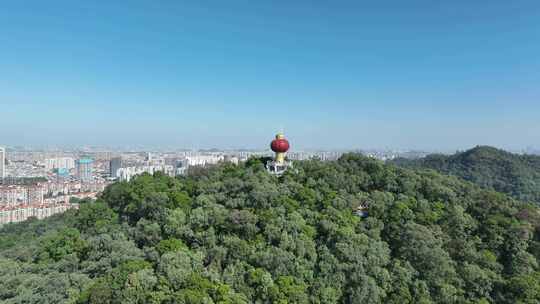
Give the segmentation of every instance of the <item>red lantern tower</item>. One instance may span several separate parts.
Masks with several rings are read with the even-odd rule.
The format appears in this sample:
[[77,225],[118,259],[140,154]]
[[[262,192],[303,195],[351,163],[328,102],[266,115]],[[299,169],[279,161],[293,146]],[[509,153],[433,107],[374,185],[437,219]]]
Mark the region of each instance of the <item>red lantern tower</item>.
[[285,158],[286,157],[286,153],[289,149],[290,145],[288,141],[282,133],[278,133],[273,141],[271,142],[270,147],[273,152],[275,152],[275,159],[267,163],[266,166],[268,171],[273,174],[280,175],[287,170],[287,168],[291,166],[291,163],[287,162]]
[[275,161],[278,163],[282,163],[285,162],[285,156],[290,147],[288,140],[286,139],[285,138],[283,134],[279,133],[280,134],[277,134],[275,139],[272,141],[270,146],[272,150],[276,153]]

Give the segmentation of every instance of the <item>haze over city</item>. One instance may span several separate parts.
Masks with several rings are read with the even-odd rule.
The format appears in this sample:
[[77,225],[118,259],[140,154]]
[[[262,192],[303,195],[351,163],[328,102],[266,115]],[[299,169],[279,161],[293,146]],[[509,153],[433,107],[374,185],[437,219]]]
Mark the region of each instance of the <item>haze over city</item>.
[[0,107],[0,141],[2,145],[60,146],[65,145],[141,146],[192,148],[259,148],[267,146],[267,135],[283,129],[295,143],[294,148],[348,149],[353,148],[414,148],[432,150],[456,150],[484,144],[510,149],[538,146],[540,139],[540,43],[540,4],[536,1],[455,1],[445,2],[419,1],[370,3],[355,1],[274,1],[263,3],[232,1],[131,1],[129,5],[106,1],[20,1],[4,3],[0,13]]

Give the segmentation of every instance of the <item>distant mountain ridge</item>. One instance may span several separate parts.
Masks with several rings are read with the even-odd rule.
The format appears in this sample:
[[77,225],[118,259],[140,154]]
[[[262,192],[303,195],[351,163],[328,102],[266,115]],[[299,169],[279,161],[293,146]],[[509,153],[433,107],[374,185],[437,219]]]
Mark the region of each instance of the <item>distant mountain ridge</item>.
[[392,161],[395,165],[411,168],[419,168],[432,169],[442,173],[457,176],[485,188],[491,189],[508,194],[519,200],[528,201],[533,201],[540,204],[540,156],[532,155],[520,155],[511,153],[503,150],[488,146],[478,146],[472,149],[452,155],[432,154],[420,159],[413,160],[403,159],[402,158]]

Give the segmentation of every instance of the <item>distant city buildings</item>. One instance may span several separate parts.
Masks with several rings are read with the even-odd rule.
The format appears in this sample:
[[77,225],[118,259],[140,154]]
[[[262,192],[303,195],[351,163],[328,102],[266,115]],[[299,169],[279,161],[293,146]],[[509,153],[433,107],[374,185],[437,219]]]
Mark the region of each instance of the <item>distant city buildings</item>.
[[44,203],[44,187],[41,185],[30,185],[26,186],[18,185],[2,185],[0,188],[0,207],[28,206],[31,205],[40,205]]
[[6,172],[5,168],[6,152],[5,148],[1,147],[0,148],[0,177],[1,179],[5,178],[6,175],[5,170]]
[[175,174],[175,167],[168,165],[161,166],[137,166],[121,168],[117,170],[117,174],[120,181],[130,181],[134,177],[138,175],[145,174],[143,173],[153,174],[157,172],[161,172],[167,175],[174,176]]
[[57,178],[61,179],[65,179],[69,178],[70,175],[70,171],[66,168],[59,168],[52,171],[56,173]]
[[224,155],[195,155],[191,156],[186,156],[188,166],[201,166],[214,165],[224,160]]
[[93,168],[94,160],[90,158],[86,157],[77,160],[76,163],[77,177],[83,182],[89,182],[93,181]]
[[20,186],[11,185],[7,186],[0,186],[0,206],[11,206],[22,205],[20,204],[26,205],[30,203],[28,199],[28,192],[26,187]]
[[177,159],[175,163],[176,172],[174,173],[178,176],[182,176],[187,174],[187,170],[189,167],[188,160],[185,158],[181,159]]
[[226,163],[231,163],[237,165],[238,165],[240,160],[239,159],[238,157],[229,155],[225,155],[223,161]]
[[21,222],[31,217],[35,217],[41,219],[56,214],[64,212],[72,208],[78,208],[78,204],[70,204],[71,198],[94,198],[105,189],[107,183],[103,182],[86,183],[82,183],[78,181],[62,182],[49,181],[26,185],[0,185],[0,225],[15,222]]
[[75,168],[75,161],[73,158],[69,157],[60,157],[58,158],[53,158],[45,159],[45,167],[47,170],[64,169],[70,170]]
[[62,213],[70,209],[74,208],[78,208],[78,205],[71,204],[67,203],[61,203],[59,204],[55,204],[44,206],[17,207],[9,208],[4,207],[0,207],[0,226],[4,224],[21,222],[33,217],[38,219],[42,219],[56,214]]

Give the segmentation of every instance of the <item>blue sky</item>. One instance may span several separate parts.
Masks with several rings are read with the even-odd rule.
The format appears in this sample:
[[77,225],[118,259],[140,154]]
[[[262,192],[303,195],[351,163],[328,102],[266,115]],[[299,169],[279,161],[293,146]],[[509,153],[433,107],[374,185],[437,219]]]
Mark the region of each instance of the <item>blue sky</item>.
[[482,143],[510,149],[540,145],[540,1],[465,0],[445,1],[238,1],[21,1],[2,2],[0,9],[0,143],[10,145],[148,145],[192,148],[211,147],[265,147],[275,132],[283,127],[295,148],[376,148],[463,149]]

